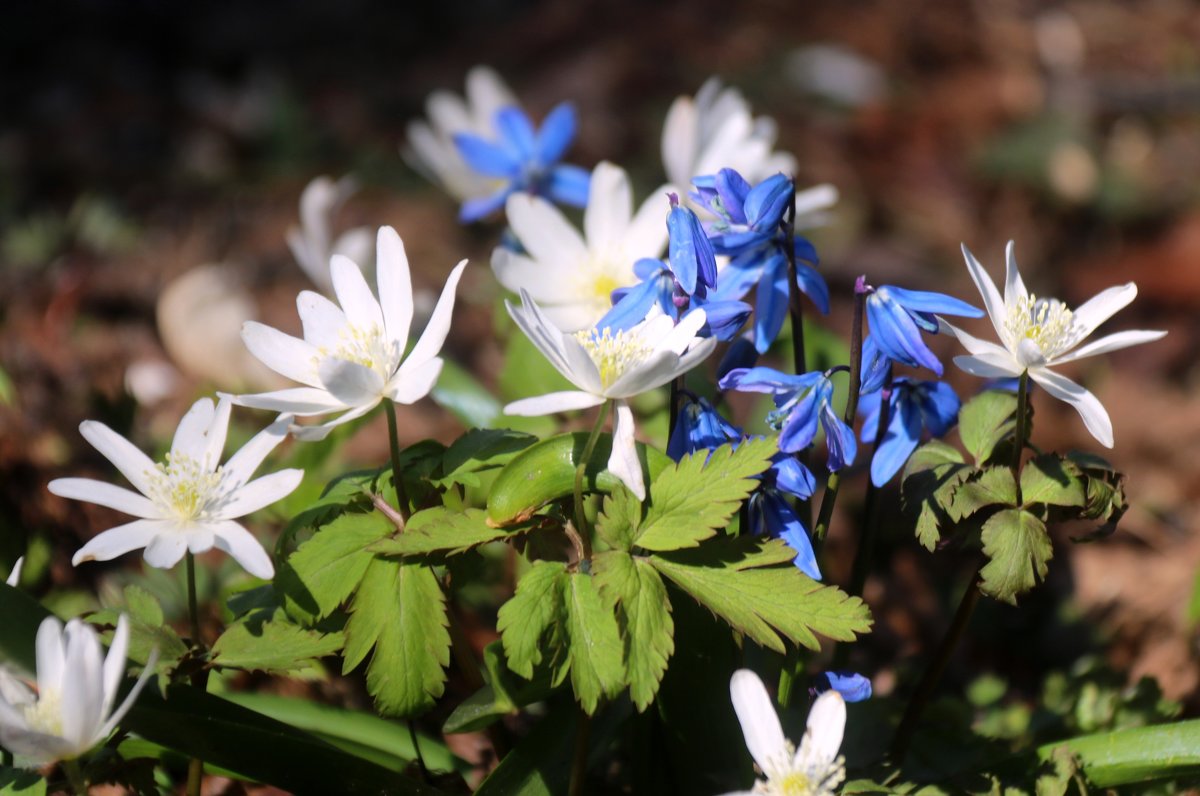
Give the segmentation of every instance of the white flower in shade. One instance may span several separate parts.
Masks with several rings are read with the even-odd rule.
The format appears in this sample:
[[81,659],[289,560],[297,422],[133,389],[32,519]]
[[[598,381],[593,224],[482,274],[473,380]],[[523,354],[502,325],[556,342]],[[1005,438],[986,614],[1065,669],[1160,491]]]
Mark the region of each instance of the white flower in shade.
[[23,562],[23,557],[19,557],[6,581],[7,585],[15,587],[19,583]]
[[300,483],[304,471],[288,469],[250,480],[267,455],[286,437],[290,418],[284,415],[254,437],[221,467],[220,462],[226,439],[232,403],[224,397],[215,406],[210,398],[199,399],[181,419],[165,461],[156,463],[109,427],[96,421],[84,421],[79,428],[83,437],[117,468],[139,492],[84,477],[52,480],[47,488],[55,495],[102,505],[140,518],[134,521],[105,531],[91,539],[72,557],[73,566],[91,560],[105,561],[143,547],[146,562],[157,568],[170,568],[188,552],[202,553],[215,547],[228,553],[251,574],[268,580],[274,573],[272,562],[260,543],[237,519],[271,504],[291,493]]
[[119,619],[107,657],[103,656],[100,641],[92,627],[78,619],[71,620],[64,628],[57,618],[49,617],[40,624],[36,639],[36,690],[9,674],[0,672],[0,745],[14,753],[38,763],[73,759],[87,752],[107,737],[132,706],[152,671],[157,655],[153,653],[137,682],[120,706],[113,710],[119,686],[124,675],[129,636],[128,619],[123,614]]
[[295,338],[258,322],[246,322],[242,337],[250,352],[273,371],[307,386],[233,397],[235,404],[305,416],[316,416],[343,411],[339,418],[318,426],[293,426],[291,432],[301,440],[322,440],[332,428],[364,415],[385,399],[408,405],[430,393],[444,365],[439,353],[449,330],[456,288],[467,260],[461,261],[451,273],[421,337],[404,358],[414,308],[408,262],[402,240],[392,227],[382,227],[377,234],[377,300],[358,266],[346,257],[333,256],[331,266],[332,283],[339,305],[314,291],[302,291],[296,300],[305,338]]
[[955,335],[971,355],[954,357],[955,364],[968,373],[985,378],[1010,378],[1025,373],[1051,395],[1072,405],[1081,416],[1089,432],[1104,446],[1113,447],[1113,431],[1109,415],[1097,398],[1077,383],[1055,372],[1051,368],[1087,357],[1160,339],[1166,331],[1133,330],[1111,334],[1080,347],[1081,343],[1099,326],[1136,297],[1137,289],[1134,283],[1108,288],[1072,311],[1062,301],[1038,297],[1028,292],[1019,274],[1014,254],[1014,243],[1009,241],[1006,251],[1006,276],[1003,299],[984,268],[964,245],[963,251],[969,271],[980,293],[1000,341],[1000,345],[976,338],[939,318],[942,329]]
[[296,260],[311,280],[327,294],[331,289],[328,264],[334,254],[343,255],[356,262],[365,264],[370,261],[372,238],[371,230],[366,227],[353,228],[333,238],[333,218],[344,203],[357,189],[356,183],[347,176],[335,182],[324,175],[312,180],[303,191],[300,201],[300,227],[292,226],[287,233],[287,242]]
[[760,678],[753,671],[742,669],[733,674],[730,684],[732,702],[743,731],[748,750],[765,779],[756,781],[751,790],[736,793],[747,796],[832,796],[845,777],[844,760],[838,753],[843,737],[846,719],[846,707],[842,696],[835,691],[827,691],[815,700],[808,717],[806,731],[797,750],[786,738],[771,700]]
[[461,201],[490,196],[505,182],[486,177],[471,169],[463,159],[454,141],[454,134],[469,133],[490,139],[494,136],[493,123],[497,111],[508,106],[520,106],[514,95],[495,71],[485,66],[475,66],[467,75],[465,100],[447,91],[436,91],[429,96],[426,105],[429,121],[412,121],[408,127],[408,145],[402,153],[410,165],[444,190]]
[[501,246],[494,250],[491,264],[499,282],[514,293],[525,289],[552,321],[563,331],[576,331],[593,326],[612,306],[611,293],[618,288],[632,286],[638,282],[633,265],[640,258],[658,258],[667,243],[667,218],[670,208],[666,185],[660,188],[634,212],[629,180],[625,170],[604,161],[593,170],[584,221],[584,235],[580,235],[562,213],[547,200],[524,193],[515,193],[507,201],[506,211],[511,229],[528,254],[520,254]]
[[794,174],[797,162],[791,154],[773,151],[777,135],[776,123],[769,117],[753,117],[748,103],[738,89],[723,86],[717,77],[709,77],[694,98],[680,95],[672,104],[664,124],[661,146],[664,166],[669,182],[687,191],[693,178],[717,173],[722,167],[737,170],[752,185],[776,173]]
[[656,313],[627,331],[613,333],[608,329],[589,329],[573,333],[562,333],[544,314],[526,291],[521,290],[521,308],[506,304],[514,321],[557,370],[580,390],[558,392],[512,402],[504,408],[505,414],[534,416],[598,406],[610,399],[615,403],[612,450],[607,466],[640,500],[646,496],[643,475],[636,451],[634,417],[626,399],[663,385],[694,367],[713,351],[717,339],[696,336],[706,319],[703,309],[694,310],[682,317],[677,326],[669,316]]

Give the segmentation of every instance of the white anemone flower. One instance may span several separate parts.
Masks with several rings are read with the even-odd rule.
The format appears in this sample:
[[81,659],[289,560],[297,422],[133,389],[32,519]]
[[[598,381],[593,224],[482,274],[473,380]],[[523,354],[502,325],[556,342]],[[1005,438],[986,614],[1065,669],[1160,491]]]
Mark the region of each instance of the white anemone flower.
[[272,370],[306,386],[232,397],[235,404],[304,416],[316,416],[343,411],[339,418],[316,426],[293,426],[290,431],[301,440],[321,440],[335,427],[364,415],[385,399],[408,405],[430,393],[444,364],[438,355],[449,331],[456,288],[467,260],[461,261],[451,273],[421,337],[404,357],[414,308],[408,261],[402,240],[392,227],[381,227],[377,237],[377,284],[380,298],[375,297],[356,263],[336,254],[331,262],[332,283],[339,305],[317,293],[303,290],[296,299],[304,336],[302,340],[260,323],[249,321],[243,326],[243,339],[250,352]]
[[402,152],[411,166],[460,201],[493,195],[502,182],[481,175],[470,168],[462,158],[454,141],[455,133],[471,133],[487,139],[494,137],[493,124],[496,112],[507,106],[519,106],[518,100],[495,71],[485,66],[475,66],[467,75],[465,100],[447,91],[435,91],[427,98],[426,109],[429,121],[420,120],[411,122],[408,127],[408,145]]
[[287,242],[297,262],[312,281],[326,293],[332,289],[327,264],[333,254],[341,254],[356,262],[367,264],[371,255],[372,233],[368,227],[355,227],[334,238],[333,231],[333,218],[344,203],[358,188],[353,178],[345,177],[335,182],[325,175],[312,179],[303,192],[300,201],[300,226],[292,226],[287,233]]
[[524,193],[515,193],[507,199],[506,213],[511,229],[528,254],[520,254],[501,246],[494,250],[491,264],[499,282],[514,293],[525,289],[557,327],[569,333],[591,327],[612,307],[612,290],[638,284],[633,265],[640,258],[659,258],[667,242],[666,221],[670,208],[666,185],[658,189],[634,213],[630,183],[625,170],[603,161],[593,170],[581,235],[557,208],[544,199]]
[[23,563],[23,557],[19,557],[16,562],[10,574],[6,580],[6,584],[10,586],[17,586],[20,579]]
[[733,674],[730,684],[731,699],[745,738],[748,750],[765,779],[757,780],[751,790],[733,793],[726,796],[832,796],[845,777],[844,760],[838,753],[843,737],[846,719],[845,700],[835,691],[827,691],[815,700],[808,717],[806,730],[798,749],[786,738],[771,700],[760,678],[751,670],[741,669]]
[[210,398],[199,399],[181,419],[165,461],[156,463],[121,436],[99,421],[84,421],[79,428],[83,437],[115,466],[138,491],[87,478],[59,478],[47,485],[52,494],[109,507],[140,519],[102,532],[90,540],[73,557],[72,564],[109,560],[142,547],[145,561],[152,566],[165,569],[174,566],[187,552],[202,553],[215,547],[228,553],[252,575],[269,580],[274,574],[272,561],[260,543],[237,519],[282,499],[299,485],[304,471],[297,469],[284,470],[250,480],[267,455],[286,437],[291,418],[283,415],[244,446],[222,466],[220,462],[226,439],[232,403],[224,397],[215,406]]
[[1014,244],[1010,240],[1006,249],[1006,276],[1003,299],[984,268],[966,247],[962,247],[969,271],[980,293],[1001,344],[981,340],[939,318],[943,330],[954,334],[971,355],[954,357],[955,364],[968,373],[985,378],[1016,378],[1025,373],[1052,396],[1066,402],[1074,407],[1095,439],[1110,449],[1114,444],[1111,420],[1100,401],[1082,386],[1055,372],[1051,368],[1087,357],[1157,340],[1166,335],[1165,331],[1131,330],[1108,335],[1085,345],[1079,345],[1099,326],[1136,297],[1137,289],[1133,282],[1106,289],[1072,311],[1062,301],[1038,297],[1028,292],[1019,274],[1014,254]]
[[530,340],[562,375],[579,389],[575,391],[563,391],[515,401],[504,408],[505,414],[534,416],[598,406],[611,399],[615,409],[612,450],[607,466],[640,500],[645,498],[645,487],[635,445],[635,429],[633,413],[626,399],[666,384],[704,360],[715,349],[716,339],[696,336],[706,319],[703,309],[692,310],[675,324],[669,316],[655,313],[627,331],[612,333],[610,329],[589,329],[573,333],[561,332],[535,304],[527,291],[521,290],[521,308],[506,303],[510,315]]
[[107,657],[103,656],[100,641],[92,627],[78,619],[70,620],[64,629],[58,619],[49,616],[40,624],[36,639],[36,690],[10,674],[0,673],[0,745],[14,753],[38,763],[73,759],[89,751],[108,736],[132,706],[153,670],[156,657],[154,653],[130,693],[114,712],[113,707],[124,672],[129,639],[129,625],[126,615],[119,618]]

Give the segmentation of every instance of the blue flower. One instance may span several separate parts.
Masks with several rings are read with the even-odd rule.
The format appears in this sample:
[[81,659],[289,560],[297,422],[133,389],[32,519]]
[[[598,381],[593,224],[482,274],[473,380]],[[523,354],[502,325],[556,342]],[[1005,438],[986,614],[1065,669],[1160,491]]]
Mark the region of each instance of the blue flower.
[[869,678],[855,672],[847,670],[835,670],[823,672],[815,677],[810,692],[814,696],[832,690],[838,692],[846,702],[852,703],[864,701],[872,696],[873,690]]
[[569,104],[563,103],[554,108],[536,132],[529,118],[516,106],[503,107],[496,112],[493,123],[498,139],[488,140],[471,133],[454,134],[454,142],[460,154],[469,167],[483,176],[495,179],[503,185],[490,196],[465,200],[460,210],[460,221],[467,222],[478,220],[502,208],[510,193],[525,192],[544,196],[566,205],[584,207],[587,203],[590,174],[580,167],[558,163],[574,138],[576,130],[575,110]]
[[891,360],[879,350],[873,337],[869,334],[864,338],[861,353],[860,378],[860,395],[865,396],[881,389],[887,381],[891,365]]
[[773,394],[776,409],[767,416],[768,423],[781,431],[779,441],[780,450],[787,453],[799,452],[813,443],[819,423],[825,432],[828,451],[827,465],[830,471],[836,471],[852,463],[856,454],[856,442],[853,432],[837,414],[831,404],[834,389],[827,373],[817,371],[798,375],[789,375],[764,366],[745,369],[740,368],[730,371],[720,382],[720,389]]
[[957,421],[961,401],[948,383],[932,381],[915,382],[905,378],[899,378],[891,385],[890,396],[886,390],[863,396],[858,407],[865,417],[861,437],[864,442],[874,441],[877,437],[880,406],[884,395],[888,395],[889,417],[887,428],[877,447],[871,463],[871,479],[875,486],[883,486],[901,469],[917,446],[925,428],[935,437],[943,436]]
[[773,466],[762,475],[762,484],[748,501],[749,532],[781,539],[797,553],[793,561],[797,568],[816,581],[822,578],[808,532],[793,509],[787,496],[803,499],[810,498],[815,488],[815,480],[809,470],[788,453],[775,456]]
[[866,300],[867,316],[875,346],[891,360],[914,367],[926,367],[941,377],[943,370],[941,363],[925,344],[921,336],[922,331],[933,334],[939,329],[935,313],[966,317],[983,317],[983,311],[958,299],[935,292],[913,291],[891,286],[881,286],[869,294]]
[[717,269],[713,247],[694,212],[679,205],[678,196],[670,194],[671,207],[667,222],[669,240],[668,257],[672,270],[684,293],[690,296],[700,291],[703,295],[705,288],[714,288],[717,283]]
[[677,462],[685,456],[701,450],[712,450],[724,444],[740,442],[743,437],[743,431],[729,422],[705,399],[689,397],[684,406],[680,408],[674,429],[668,444],[667,455]]
[[722,273],[715,292],[718,299],[741,299],[756,286],[755,346],[760,353],[765,352],[780,332],[788,309],[788,246],[792,249],[796,262],[798,287],[826,314],[829,310],[828,288],[819,273],[811,265],[819,261],[811,242],[798,235],[788,241],[783,216],[793,200],[794,188],[792,181],[780,174],[752,187],[733,169],[723,169],[715,175],[695,178],[692,198],[712,212],[716,219],[708,223],[708,233],[714,252],[732,258]]

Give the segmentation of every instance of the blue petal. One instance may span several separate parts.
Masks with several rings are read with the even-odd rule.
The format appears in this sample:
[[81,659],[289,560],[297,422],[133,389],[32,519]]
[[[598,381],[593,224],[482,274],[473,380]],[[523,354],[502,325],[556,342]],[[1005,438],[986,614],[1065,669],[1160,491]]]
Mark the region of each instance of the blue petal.
[[815,247],[809,240],[802,236],[796,235],[793,240],[793,248],[794,254],[798,260],[804,261],[818,266],[820,261]]
[[694,401],[689,401],[681,408],[668,448],[668,455],[677,461],[684,455],[701,450],[711,450],[727,443],[740,441],[743,435],[741,429],[728,422],[707,400],[701,398]]
[[667,267],[663,260],[655,258],[640,258],[634,264],[633,269],[636,276],[641,280],[646,280],[667,271]]
[[760,280],[766,260],[757,253],[752,252],[742,256],[736,257],[720,272],[714,298],[721,300],[735,300],[742,299]]
[[677,204],[671,208],[667,221],[669,236],[669,262],[677,280],[689,296],[696,292],[698,282],[708,286],[716,286],[717,273],[714,251],[694,212]]
[[748,223],[743,209],[747,196],[751,190],[749,183],[734,169],[724,168],[716,176],[714,183],[716,191],[721,200],[721,205],[732,222],[740,224]]
[[896,398],[891,403],[891,417],[883,439],[878,445],[871,463],[871,477],[873,485],[880,487],[887,483],[904,465],[918,444],[921,433],[921,413],[909,390],[901,390],[895,394]]
[[925,366],[940,376],[943,372],[940,362],[925,345],[921,337],[921,333],[912,319],[899,303],[888,294],[876,291],[866,298],[868,320],[872,335],[879,350],[895,361],[915,367]]
[[734,340],[720,360],[717,369],[717,382],[722,382],[727,375],[734,370],[748,370],[754,366],[758,358],[758,353],[751,339],[744,335]]
[[460,208],[459,219],[461,223],[470,223],[481,219],[501,209],[504,205],[508,196],[513,192],[511,186],[506,186],[499,191],[487,197],[471,199],[464,202]]
[[773,233],[781,224],[785,211],[790,205],[794,192],[794,187],[790,179],[781,174],[777,174],[756,185],[745,198],[744,213],[748,224],[755,229]]
[[706,312],[706,322],[701,331],[701,336],[712,336],[723,342],[727,342],[735,336],[746,322],[752,312],[750,305],[741,301],[708,301],[701,303],[697,302]]
[[779,449],[786,453],[794,453],[807,448],[812,442],[817,432],[820,410],[819,389],[811,389],[793,407],[780,433],[779,442]]
[[467,133],[460,133],[453,136],[454,145],[462,158],[472,170],[484,176],[502,178],[510,178],[520,169],[520,163],[504,148],[475,135]]
[[801,521],[785,500],[767,490],[762,497],[762,510],[767,532],[771,537],[783,539],[786,544],[796,552],[793,562],[800,571],[819,582],[822,578],[810,538]]
[[814,678],[813,689],[818,694],[831,690],[835,691],[841,695],[846,702],[851,703],[860,702],[870,698],[873,692],[871,682],[868,678],[860,674],[847,670],[826,671]]
[[858,413],[864,420],[860,431],[860,439],[864,442],[869,443],[873,441],[875,437],[881,401],[881,394],[879,390],[869,393],[860,392],[859,402],[857,407]]
[[762,247],[770,243],[773,233],[744,228],[739,226],[728,231],[713,235],[709,238],[715,253],[730,256],[735,256],[744,252]]
[[924,424],[934,437],[940,437],[952,428],[957,422],[961,401],[951,386],[944,382],[923,382],[917,394]]
[[779,334],[788,311],[788,286],[786,258],[777,253],[767,264],[757,289],[755,321],[756,347],[760,353],[765,353]]
[[737,368],[730,371],[721,379],[719,387],[723,390],[732,389],[745,392],[753,392],[773,394],[792,394],[810,388],[825,376],[818,371],[797,375],[787,374],[769,367],[753,367],[751,368]]
[[495,114],[493,123],[495,128],[501,136],[502,144],[508,148],[518,161],[523,162],[530,161],[536,157],[536,142],[534,129],[528,117],[518,108],[514,106],[507,106],[498,110]]
[[590,173],[582,168],[571,165],[557,165],[551,171],[545,186],[545,192],[553,200],[566,205],[576,207],[587,207],[590,182]]
[[626,331],[645,319],[658,298],[661,287],[658,279],[652,279],[641,283],[630,289],[594,326],[598,329],[610,328],[614,331]]
[[802,292],[809,297],[823,314],[828,314],[830,309],[829,291],[825,281],[818,271],[802,262],[797,262],[797,282]]
[[868,334],[863,341],[861,357],[860,395],[867,397],[881,389],[887,379],[888,370],[892,362],[880,351],[875,343],[873,335]]
[[815,479],[810,470],[790,455],[779,456],[770,469],[777,488],[782,491],[802,499],[809,499],[815,491]]
[[535,146],[537,159],[544,166],[549,166],[559,161],[565,154],[575,137],[577,125],[575,109],[568,103],[561,103],[552,110],[544,120],[538,132]]
[[827,401],[821,401],[820,420],[826,435],[826,442],[829,454],[827,463],[828,469],[832,472],[839,470],[853,463],[856,456],[857,446],[856,440],[853,430],[840,418],[835,413]]
[[947,295],[935,292],[909,290],[893,286],[883,286],[877,290],[886,290],[905,308],[916,312],[933,313],[974,318],[982,317],[984,312],[970,304]]

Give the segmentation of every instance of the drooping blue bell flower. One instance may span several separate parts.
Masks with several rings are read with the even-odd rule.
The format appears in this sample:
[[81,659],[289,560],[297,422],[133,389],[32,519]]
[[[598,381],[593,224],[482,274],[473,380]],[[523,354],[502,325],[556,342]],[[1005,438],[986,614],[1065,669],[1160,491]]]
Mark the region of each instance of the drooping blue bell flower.
[[889,408],[888,425],[871,461],[871,480],[876,487],[883,486],[902,468],[918,445],[925,429],[935,438],[943,435],[956,424],[961,401],[948,383],[933,381],[916,382],[901,376],[893,382],[890,389],[860,397],[859,409],[865,418],[860,438],[867,444],[876,439],[883,396],[887,395]]
[[851,703],[864,701],[872,696],[873,690],[869,678],[855,672],[847,670],[834,670],[821,673],[815,677],[810,691],[814,696],[832,690],[838,692],[846,702]]
[[728,421],[705,398],[686,396],[684,405],[680,407],[672,434],[667,447],[667,454],[675,461],[701,450],[711,451],[724,444],[739,442],[743,437],[742,430]]
[[915,367],[925,367],[941,377],[944,367],[922,339],[922,332],[935,334],[938,330],[937,314],[967,317],[983,317],[983,311],[961,300],[936,292],[914,291],[892,286],[882,286],[870,292],[866,299],[866,313],[873,341],[878,350],[895,362]]
[[762,485],[751,496],[748,503],[749,526],[751,533],[782,539],[796,554],[793,562],[797,568],[816,581],[822,578],[808,531],[792,507],[788,495],[804,500],[811,498],[815,488],[815,480],[811,472],[791,455],[782,453],[774,457],[772,467],[762,474]]

